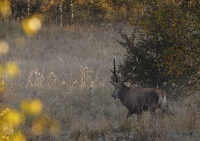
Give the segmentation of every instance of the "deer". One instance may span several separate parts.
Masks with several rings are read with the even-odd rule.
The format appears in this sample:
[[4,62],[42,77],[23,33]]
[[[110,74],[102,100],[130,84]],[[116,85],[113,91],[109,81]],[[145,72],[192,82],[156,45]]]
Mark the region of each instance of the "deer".
[[125,77],[125,79],[121,81],[119,79],[116,72],[115,60],[114,58],[113,63],[114,69],[112,70],[110,69],[113,75],[111,77],[111,84],[116,88],[111,96],[115,99],[119,99],[124,106],[128,109],[128,112],[126,118],[128,119],[132,114],[136,114],[137,115],[137,119],[140,120],[143,112],[146,111],[150,111],[150,113],[154,118],[156,115],[156,109],[158,109],[158,108],[162,110],[162,112],[167,112],[168,116],[171,112],[169,110],[169,106],[168,106],[165,92],[159,89],[155,88],[132,87],[129,87],[125,85],[125,81],[126,82],[133,76],[136,69],[140,63],[139,61],[138,63],[138,58],[136,58],[136,65],[133,69],[129,76]]

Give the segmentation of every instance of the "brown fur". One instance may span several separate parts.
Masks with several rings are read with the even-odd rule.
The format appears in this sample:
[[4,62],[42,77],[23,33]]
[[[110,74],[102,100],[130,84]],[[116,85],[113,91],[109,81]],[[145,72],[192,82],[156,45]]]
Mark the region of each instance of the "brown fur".
[[128,110],[127,118],[133,114],[137,114],[139,119],[140,119],[141,116],[143,111],[147,111],[149,110],[151,114],[155,116],[156,112],[156,109],[159,108],[164,112],[168,112],[169,114],[169,108],[167,104],[166,97],[165,93],[162,91],[158,89],[152,88],[148,88],[136,87],[130,88],[123,84],[124,83],[118,83],[110,81],[115,86],[115,90],[113,94],[112,95],[115,99],[118,98],[119,98],[122,103]]

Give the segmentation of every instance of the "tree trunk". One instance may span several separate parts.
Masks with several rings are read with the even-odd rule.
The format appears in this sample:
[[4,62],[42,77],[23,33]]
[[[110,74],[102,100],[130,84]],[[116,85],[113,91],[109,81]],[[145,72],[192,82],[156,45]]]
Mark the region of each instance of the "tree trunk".
[[59,8],[60,12],[60,25],[61,29],[63,25],[63,20],[62,22],[63,16],[63,11],[62,0],[60,0]]

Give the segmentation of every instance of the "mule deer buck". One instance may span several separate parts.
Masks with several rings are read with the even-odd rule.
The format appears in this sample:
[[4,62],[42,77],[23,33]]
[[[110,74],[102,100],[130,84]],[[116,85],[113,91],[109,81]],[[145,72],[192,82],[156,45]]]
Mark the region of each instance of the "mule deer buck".
[[133,69],[130,75],[123,80],[121,81],[120,82],[116,72],[115,60],[115,58],[113,62],[114,70],[109,69],[113,74],[111,77],[112,81],[110,81],[115,87],[115,89],[112,95],[115,99],[120,99],[120,100],[124,106],[128,109],[127,120],[133,113],[138,115],[138,119],[140,119],[143,111],[147,111],[149,110],[152,115],[155,116],[156,114],[156,109],[159,108],[164,112],[170,113],[169,108],[167,104],[166,94],[161,90],[154,88],[149,88],[135,87],[131,88],[127,87],[124,83],[128,81],[133,75],[135,71],[139,64],[138,59],[139,58],[136,58],[137,62],[136,66]]

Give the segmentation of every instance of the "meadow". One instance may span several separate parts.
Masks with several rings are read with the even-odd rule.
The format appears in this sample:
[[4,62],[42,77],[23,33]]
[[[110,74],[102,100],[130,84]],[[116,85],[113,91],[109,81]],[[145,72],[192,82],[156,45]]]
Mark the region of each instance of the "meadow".
[[[142,120],[138,122],[135,115],[132,115],[127,121],[126,117],[127,111],[122,105],[119,100],[114,100],[111,96],[114,88],[110,83],[112,64],[113,59],[116,58],[117,63],[122,62],[126,51],[115,41],[121,38],[117,32],[117,28],[112,25],[101,25],[97,26],[81,25],[75,26],[67,26],[62,28],[56,27],[44,27],[36,36],[28,37],[22,34],[20,30],[16,29],[4,28],[6,34],[5,39],[10,45],[9,53],[5,56],[1,56],[1,60],[6,61],[13,60],[20,66],[20,73],[17,79],[8,81],[8,89],[5,93],[1,95],[1,101],[11,107],[18,109],[21,100],[28,98],[39,98],[43,103],[43,112],[48,114],[53,118],[58,120],[60,124],[60,131],[59,135],[52,137],[46,132],[42,135],[33,137],[23,128],[28,140],[37,141],[35,140],[60,141],[142,141],[161,141],[165,140],[170,141],[194,141],[199,140],[200,131],[198,111],[193,112],[195,108],[198,108],[193,101],[198,98],[198,92],[190,97],[181,97],[177,99],[167,99],[173,115],[167,116],[157,109],[157,115],[156,120],[152,118],[149,112],[145,112],[142,116]],[[19,40],[19,44],[15,43]]]

